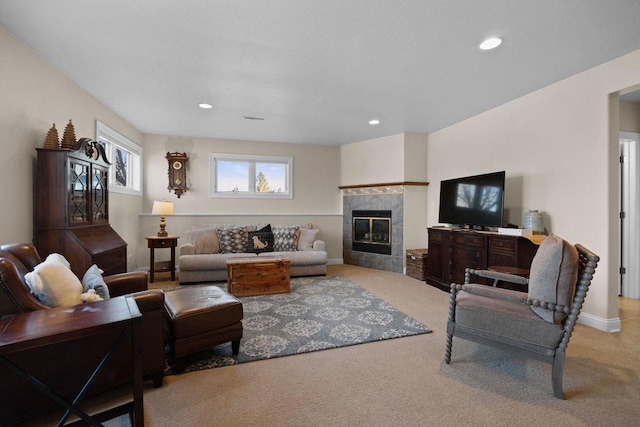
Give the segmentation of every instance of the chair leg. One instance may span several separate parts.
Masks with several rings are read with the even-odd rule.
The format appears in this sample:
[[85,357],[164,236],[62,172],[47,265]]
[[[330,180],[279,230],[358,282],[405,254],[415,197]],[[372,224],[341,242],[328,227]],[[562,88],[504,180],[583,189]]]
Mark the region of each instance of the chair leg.
[[449,364],[451,360],[452,342],[453,335],[451,333],[447,333],[446,345],[445,356],[445,364]]
[[232,341],[232,354],[237,355],[239,351],[240,343],[240,339],[238,339]]
[[556,398],[564,400],[565,398],[563,391],[563,372],[565,360],[566,356],[564,350],[557,349],[555,353],[552,368],[552,382],[554,395]]

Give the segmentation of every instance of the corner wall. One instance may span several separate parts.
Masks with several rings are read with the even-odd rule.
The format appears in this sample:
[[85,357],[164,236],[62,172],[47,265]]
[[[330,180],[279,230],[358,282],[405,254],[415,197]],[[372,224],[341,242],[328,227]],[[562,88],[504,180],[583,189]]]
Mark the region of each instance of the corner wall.
[[516,224],[522,224],[522,211],[538,209],[545,214],[545,228],[573,243],[580,243],[599,255],[601,259],[579,320],[604,330],[615,330],[619,325],[617,302],[618,225],[617,212],[618,191],[617,174],[617,136],[619,117],[610,109],[610,94],[638,84],[640,80],[640,50],[559,82],[432,134],[428,136],[428,175],[430,183],[428,226],[437,225],[438,186],[432,184],[444,179],[499,170],[507,171],[507,193],[506,209],[512,213],[507,219]]
[[[0,221],[3,225],[0,243],[32,242],[33,236],[34,178],[37,154],[35,149],[42,146],[49,128],[55,123],[61,137],[67,122],[72,120],[77,138],[86,137],[95,138],[95,120],[99,119],[134,141],[139,142],[143,138],[136,129],[59,71],[20,40],[0,25],[0,50],[2,57],[0,68],[0,142],[4,152],[0,159],[0,177],[4,183],[0,188],[0,199],[4,201],[0,214]],[[141,198],[110,193],[110,209],[111,225],[128,244],[128,256],[136,252],[137,246],[144,243],[138,242],[138,213],[142,207]],[[133,257],[129,257],[129,269],[133,264]]]

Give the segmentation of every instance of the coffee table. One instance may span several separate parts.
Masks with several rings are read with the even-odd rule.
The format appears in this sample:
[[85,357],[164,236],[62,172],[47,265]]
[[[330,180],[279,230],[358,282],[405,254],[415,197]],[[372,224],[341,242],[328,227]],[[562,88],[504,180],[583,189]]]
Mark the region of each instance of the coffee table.
[[276,257],[257,256],[255,257],[244,257],[232,258],[227,260],[228,281],[227,282],[228,292],[236,296],[248,296],[269,294],[286,293],[290,293],[290,260],[286,258]]

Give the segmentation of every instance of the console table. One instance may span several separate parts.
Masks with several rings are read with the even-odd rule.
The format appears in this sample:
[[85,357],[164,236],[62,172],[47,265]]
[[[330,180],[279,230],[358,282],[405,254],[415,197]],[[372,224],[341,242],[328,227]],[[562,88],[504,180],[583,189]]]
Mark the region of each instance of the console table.
[[[134,298],[122,296],[99,302],[83,304],[71,307],[62,307],[17,314],[6,316],[0,319],[0,364],[34,386],[50,399],[66,411],[58,424],[63,426],[72,413],[90,425],[101,425],[101,422],[114,416],[126,413],[130,413],[133,426],[144,426],[143,401],[142,366],[139,331],[140,322],[142,318]],[[60,395],[27,371],[21,364],[22,357],[27,352],[36,352],[47,347],[96,335],[116,338],[109,349],[72,400]],[[85,393],[115,349],[127,340],[131,340],[131,357],[133,361],[133,380],[131,401],[107,411],[108,417],[101,413],[90,416],[79,407]],[[65,359],[65,355],[60,353],[60,364]]]
[[[428,264],[426,282],[431,285],[449,292],[451,283],[464,283],[465,268],[484,269],[495,266],[511,267],[528,270],[539,245],[546,236],[542,235],[520,236],[514,236],[489,232],[453,229],[442,227],[433,227],[428,229]],[[509,285],[513,289],[528,291],[524,288]],[[486,283],[486,279],[481,279],[481,283]]]

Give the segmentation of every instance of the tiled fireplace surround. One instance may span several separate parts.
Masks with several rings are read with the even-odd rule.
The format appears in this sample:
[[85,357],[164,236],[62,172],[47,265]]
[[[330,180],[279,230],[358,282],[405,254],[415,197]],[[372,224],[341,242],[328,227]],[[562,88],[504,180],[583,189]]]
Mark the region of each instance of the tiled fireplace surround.
[[[404,211],[404,194],[402,185],[385,186],[360,188],[343,190],[343,255],[344,263],[347,264],[401,273],[403,272],[403,233]],[[352,210],[391,210],[392,222],[391,245],[391,255],[371,253],[352,250]]]

